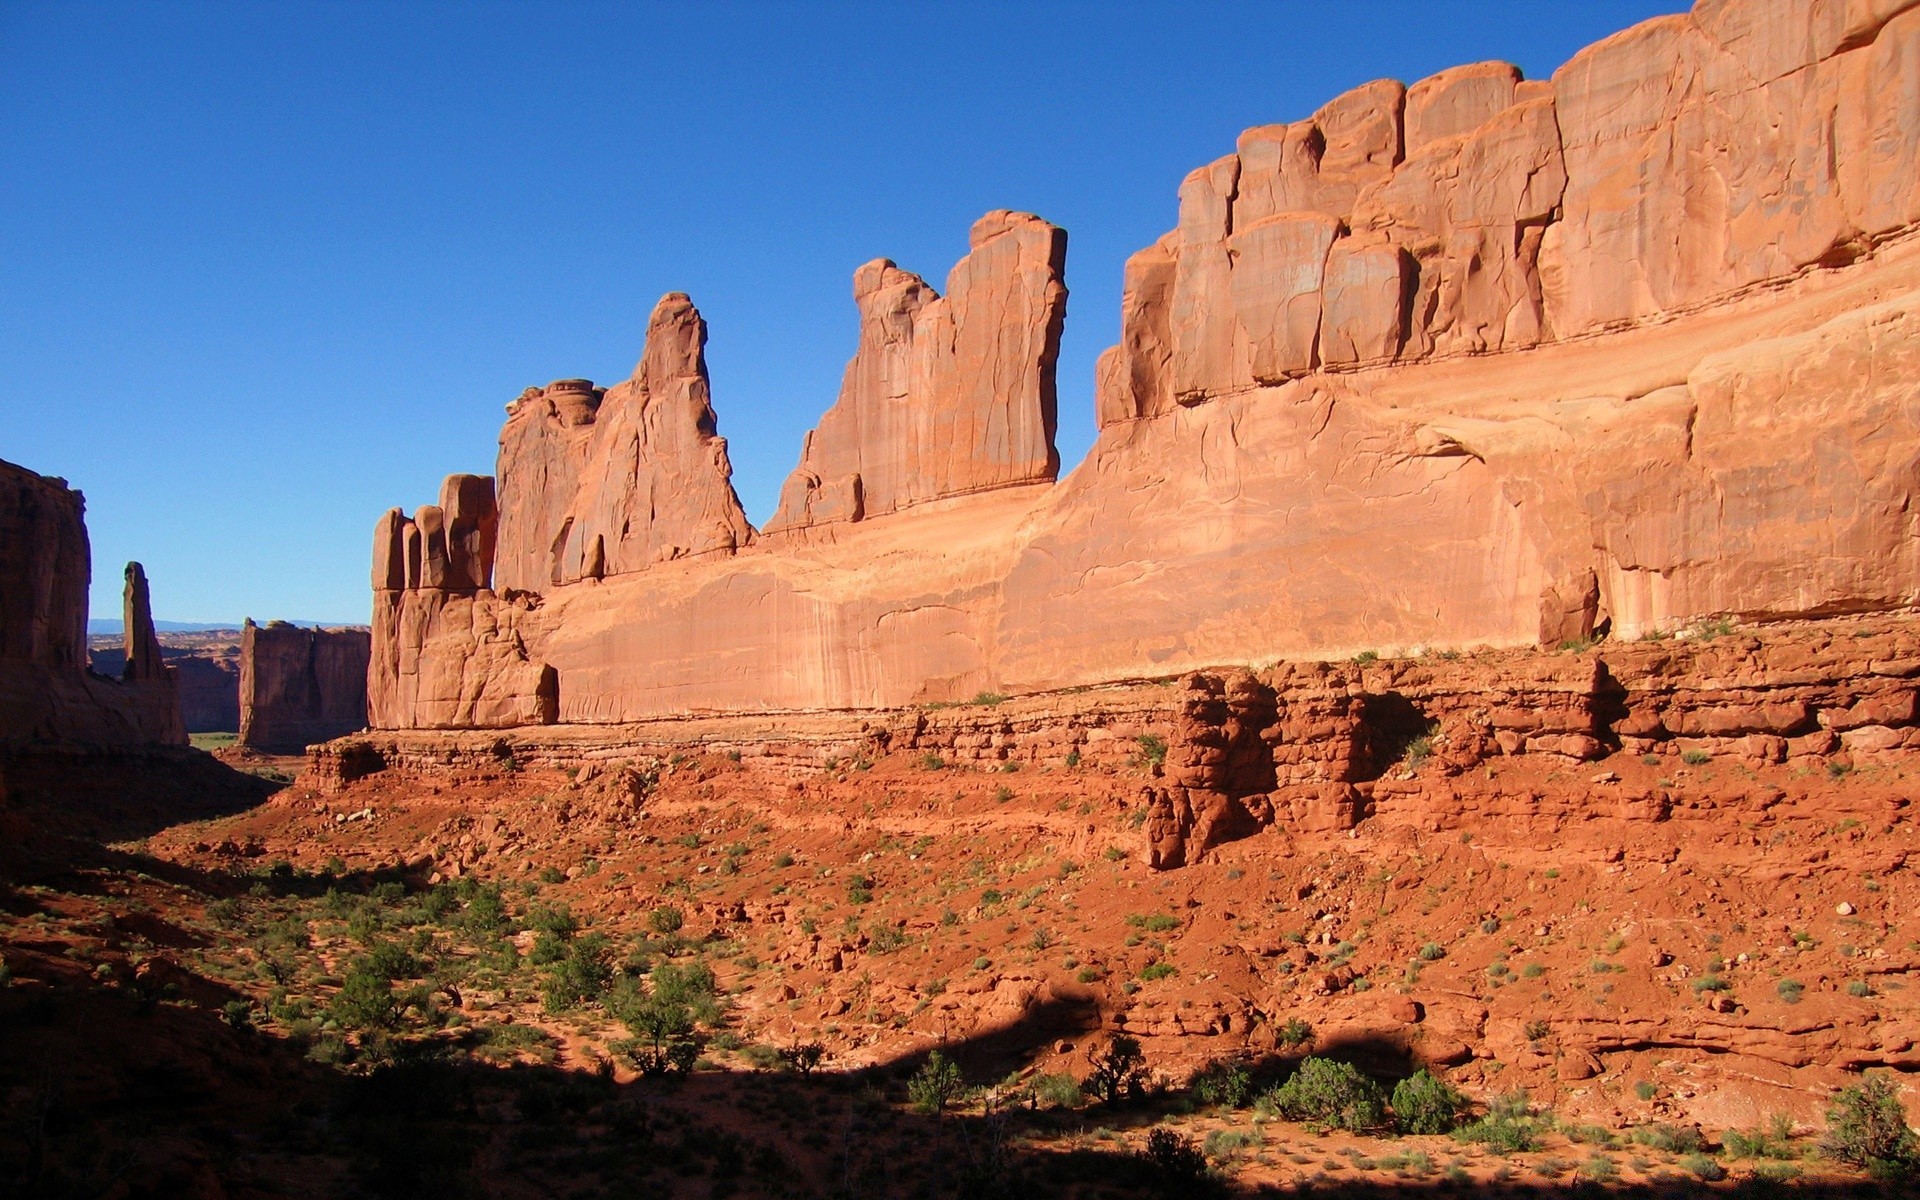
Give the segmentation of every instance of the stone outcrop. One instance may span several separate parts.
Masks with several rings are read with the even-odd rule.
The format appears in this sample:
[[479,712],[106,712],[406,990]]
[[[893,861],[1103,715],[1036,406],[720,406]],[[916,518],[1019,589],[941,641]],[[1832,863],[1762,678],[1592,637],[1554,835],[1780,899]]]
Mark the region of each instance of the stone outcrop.
[[778,511],[766,528],[772,533],[884,515],[926,501],[1026,483],[1050,482],[1057,476],[1055,366],[1065,311],[1065,231],[1029,214],[996,211],[972,226],[969,254],[951,271],[943,298],[919,277],[882,258],[866,264],[854,275],[854,298],[860,314],[860,346],[847,369],[839,399],[805,440],[800,463],[783,488]]
[[312,629],[277,621],[260,626],[248,619],[242,630],[239,689],[239,744],[262,752],[291,754],[304,752],[307,746],[362,729],[367,724],[367,685],[371,646],[370,632],[356,628]]
[[1920,219],[1914,83],[1920,20],[1904,2],[1827,4],[1804,0],[1702,0],[1691,14],[1653,19],[1583,50],[1546,81],[1525,81],[1510,63],[1484,63],[1450,69],[1407,88],[1382,80],[1351,91],[1302,121],[1247,130],[1234,153],[1192,173],[1181,187],[1179,228],[1128,263],[1123,340],[1101,364],[1099,412],[1103,425],[1327,370],[1526,348],[1686,311],[1816,267],[1848,261]]
[[[1920,256],[1913,163],[1920,134],[1920,8],[1900,3],[1726,3],[1648,22],[1587,48],[1545,82],[1497,62],[1354,89],[1299,122],[1256,127],[1180,187],[1178,227],[1126,263],[1121,341],[1098,364],[1099,437],[1083,466],[1051,486],[1052,343],[1060,298],[1057,230],[1031,217],[989,216],[943,298],[885,262],[860,269],[861,343],[839,401],[812,435],[767,538],[696,539],[583,515],[603,502],[686,529],[632,474],[586,470],[606,405],[587,384],[556,384],[517,405],[502,443],[497,592],[477,575],[438,575],[434,517],[388,514],[377,547],[372,725],[392,729],[634,723],[678,714],[884,708],[1177,675],[1220,664],[1642,638],[1721,614],[1752,622],[1902,609],[1920,602],[1920,559],[1910,517],[1920,462]],[[1334,788],[1315,803],[1334,821],[1352,799]]]
[[[497,585],[502,590],[544,591],[555,585],[627,573],[681,557],[731,553],[751,541],[752,531],[732,487],[725,440],[717,435],[705,360],[706,324],[687,296],[674,292],[660,299],[649,320],[644,351],[632,378],[603,392],[583,380],[564,380],[523,394],[511,407],[500,441]],[[459,591],[493,586],[476,561],[474,570],[441,584],[429,578],[421,586]],[[470,536],[486,533],[476,519]]]
[[82,496],[60,480],[41,476],[10,463],[0,462],[0,750],[55,745],[116,749],[187,743],[173,678],[165,666],[151,620],[148,582],[140,563],[126,566],[123,599],[125,640],[123,669],[116,680],[94,674],[87,669],[86,619],[91,563]]

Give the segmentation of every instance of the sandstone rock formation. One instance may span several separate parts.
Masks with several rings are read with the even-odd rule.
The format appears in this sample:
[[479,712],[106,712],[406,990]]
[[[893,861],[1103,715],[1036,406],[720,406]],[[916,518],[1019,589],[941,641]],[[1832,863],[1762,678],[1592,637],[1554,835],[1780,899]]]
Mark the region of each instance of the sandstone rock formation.
[[269,753],[299,753],[312,744],[365,728],[367,718],[367,684],[371,645],[370,632],[357,629],[309,629],[278,621],[260,627],[249,619],[243,627],[241,651],[239,744]]
[[[524,394],[510,406],[499,457],[498,584],[500,590],[545,591],[554,585],[638,571],[653,563],[691,556],[731,553],[751,540],[752,531],[731,486],[725,440],[718,436],[703,351],[706,324],[687,296],[673,292],[661,299],[650,318],[643,355],[631,379],[604,392],[581,380],[564,380]],[[443,584],[428,576],[420,586],[458,591],[493,586],[477,568]],[[483,533],[476,517],[471,536]],[[483,504],[493,506],[490,487]]]
[[125,665],[117,682],[88,672],[85,631],[92,558],[84,521],[84,498],[61,480],[41,476],[10,463],[0,462],[0,751],[57,744],[107,749],[186,744],[173,677],[164,665],[152,625],[147,579],[138,562],[126,566],[124,595]]
[[950,273],[944,298],[918,277],[882,258],[866,263],[854,275],[854,298],[860,314],[860,345],[846,372],[840,397],[804,442],[800,465],[787,481],[768,533],[883,515],[925,501],[1025,483],[1050,482],[1057,476],[1055,366],[1065,311],[1065,231],[1029,214],[995,211],[976,221],[970,233],[970,252]]
[[[1178,227],[1126,263],[1122,339],[1098,365],[1099,438],[1083,466],[1050,487],[1051,340],[1058,300],[1058,232],[1033,218],[988,217],[944,298],[885,262],[857,276],[863,335],[839,402],[814,432],[765,542],[737,535],[701,544],[734,554],[636,554],[661,540],[644,521],[582,542],[583,493],[615,508],[645,491],[644,472],[581,473],[602,416],[589,386],[557,384],[517,405],[501,447],[500,590],[434,575],[434,520],[386,517],[376,553],[375,728],[614,724],[685,713],[877,708],[1177,674],[1218,664],[1658,635],[1715,613],[1755,620],[1899,609],[1920,602],[1920,562],[1910,518],[1920,456],[1920,199],[1920,8],[1906,3],[1701,2],[1690,15],[1657,18],[1586,49],[1545,82],[1497,62],[1354,89],[1299,122],[1258,127],[1180,187]],[[956,419],[931,443],[927,414]]]

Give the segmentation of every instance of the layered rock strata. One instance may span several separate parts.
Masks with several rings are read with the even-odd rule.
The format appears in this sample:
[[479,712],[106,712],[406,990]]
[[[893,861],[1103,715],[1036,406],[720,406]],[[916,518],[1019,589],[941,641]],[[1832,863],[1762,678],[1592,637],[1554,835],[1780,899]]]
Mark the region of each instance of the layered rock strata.
[[84,497],[57,478],[43,477],[10,463],[0,462],[0,751],[61,744],[106,750],[187,743],[173,676],[165,666],[152,623],[148,582],[140,563],[127,565],[123,595],[124,665],[117,680],[87,670],[86,620],[92,558],[84,520]]
[[[944,300],[886,263],[861,268],[862,341],[839,402],[811,437],[770,539],[702,542],[714,553],[615,554],[604,533],[583,544],[560,514],[584,488],[573,457],[523,453],[526,412],[510,417],[501,455],[500,559],[524,564],[494,592],[475,576],[438,580],[430,522],[388,515],[376,555],[374,725],[386,728],[505,728],[536,723],[619,724],[691,713],[884,708],[1177,674],[1218,664],[1641,637],[1721,614],[1752,621],[1901,609],[1920,601],[1920,549],[1911,521],[1920,451],[1920,237],[1920,11],[1905,3],[1704,3],[1584,49],[1548,81],[1527,81],[1505,63],[1457,68],[1412,85],[1372,82],[1295,123],[1259,127],[1181,187],[1178,228],[1128,263],[1121,342],[1099,364],[1099,436],[1085,464],[1055,485],[1025,430],[1047,432],[1058,232],[1035,219],[990,215]],[[598,393],[574,383],[520,402],[591,441]],[[953,457],[930,459],[919,412],[956,413]],[[674,468],[694,493],[716,478],[716,461],[692,455]],[[979,387],[941,388],[984,362],[1019,365]],[[1021,419],[996,432],[994,405],[1016,401]],[[626,523],[628,546],[660,542]]]
[[248,619],[242,630],[239,690],[239,744],[268,753],[300,754],[310,745],[365,728],[367,721],[367,682],[371,648],[370,632],[357,629],[309,629],[278,621],[261,626]]
[[[1708,761],[1751,768],[1797,763],[1835,775],[1864,765],[1909,763],[1920,749],[1920,626],[1904,617],[1798,622],[1759,632],[1703,625],[1668,638],[1548,652],[1510,651],[1383,660],[1293,663],[1188,673],[1173,686],[1142,683],[939,707],[796,715],[663,718],[624,725],[568,724],[500,732],[376,731],[311,748],[311,778],[330,790],[378,770],[484,772],[508,764],[568,768],[721,754],[753,769],[802,779],[900,754],[963,770],[1037,769],[1144,772],[1141,858],[1160,870],[1190,865],[1216,847],[1277,825],[1293,831],[1338,832],[1368,820],[1433,830],[1465,828],[1494,815],[1537,830],[1601,810],[1613,819],[1650,826],[1682,818],[1684,787],[1623,784],[1608,763],[1652,759],[1671,772]],[[1522,758],[1577,773],[1578,784],[1543,790],[1532,774],[1510,788],[1494,785],[1490,765]]]

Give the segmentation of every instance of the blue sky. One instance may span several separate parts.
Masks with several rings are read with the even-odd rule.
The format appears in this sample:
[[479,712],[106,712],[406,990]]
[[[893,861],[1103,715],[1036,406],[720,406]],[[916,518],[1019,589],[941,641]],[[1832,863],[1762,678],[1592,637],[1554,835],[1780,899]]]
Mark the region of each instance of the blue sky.
[[526,386],[575,375],[612,384],[631,373],[651,305],[666,291],[688,291],[708,319],[715,404],[750,518],[765,520],[808,429],[833,399],[856,333],[849,278],[861,261],[886,255],[941,287],[975,217],[995,207],[1034,211],[1069,230],[1069,310],[1060,365],[1060,452],[1070,468],[1092,443],[1092,362],[1117,336],[1122,261],[1174,223],[1176,185],[1187,171],[1229,151],[1240,128],[1303,117],[1339,91],[1383,75],[1410,81],[1455,63],[1503,57],[1542,77],[1582,45],[1680,3],[1569,1],[1208,4],[193,4],[4,2],[0,23],[0,456],[84,489],[95,558],[93,614],[116,616],[121,563],[145,561],[160,618],[366,620],[370,531],[380,511],[431,502],[445,473],[492,470],[503,405]]

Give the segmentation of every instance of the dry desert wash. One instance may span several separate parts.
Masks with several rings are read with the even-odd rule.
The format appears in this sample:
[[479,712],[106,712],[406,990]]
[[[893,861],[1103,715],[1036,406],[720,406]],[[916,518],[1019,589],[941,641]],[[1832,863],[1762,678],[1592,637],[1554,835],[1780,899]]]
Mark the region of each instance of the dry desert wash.
[[1126,261],[1121,341],[1098,359],[1096,445],[1063,479],[1055,441],[1068,234],[1031,213],[987,213],[941,289],[884,258],[853,272],[859,347],[762,528],[742,510],[704,357],[708,325],[685,293],[657,302],[631,379],[529,387],[508,403],[494,473],[450,475],[435,502],[376,521],[370,634],[248,624],[241,636],[238,748],[191,752],[138,565],[128,566],[124,669],[116,680],[85,670],[86,535],[77,492],[0,465],[0,1052],[6,1103],[41,1116],[0,1128],[22,1195],[1180,1196],[1276,1192],[1912,1194],[1920,1149],[1906,1118],[1920,1061],[1920,825],[1920,4],[1910,0],[1704,0],[1591,45],[1543,81],[1496,62],[1359,86],[1296,122],[1255,127],[1179,185],[1176,228]]

